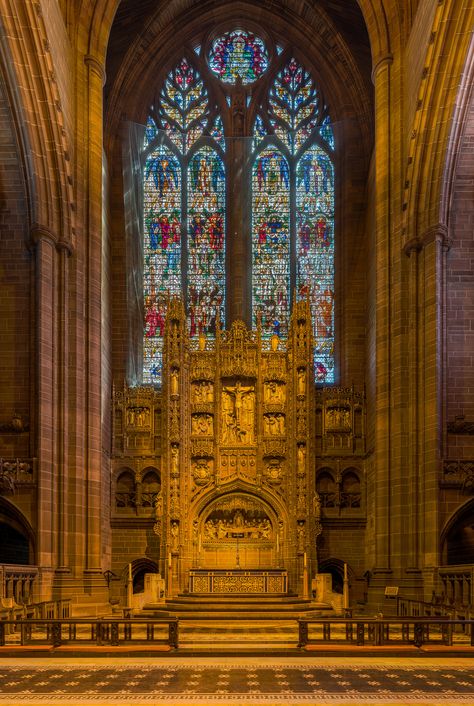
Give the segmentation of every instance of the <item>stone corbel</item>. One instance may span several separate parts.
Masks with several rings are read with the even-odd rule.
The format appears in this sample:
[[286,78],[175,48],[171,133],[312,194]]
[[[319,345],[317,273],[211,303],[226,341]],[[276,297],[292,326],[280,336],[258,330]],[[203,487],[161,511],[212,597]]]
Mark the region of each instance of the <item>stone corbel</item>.
[[410,257],[413,252],[417,253],[424,249],[428,245],[434,242],[438,242],[441,246],[447,250],[449,250],[452,244],[452,240],[448,235],[448,229],[446,225],[439,223],[430,227],[420,236],[416,236],[406,242],[403,246],[403,251],[406,256]]

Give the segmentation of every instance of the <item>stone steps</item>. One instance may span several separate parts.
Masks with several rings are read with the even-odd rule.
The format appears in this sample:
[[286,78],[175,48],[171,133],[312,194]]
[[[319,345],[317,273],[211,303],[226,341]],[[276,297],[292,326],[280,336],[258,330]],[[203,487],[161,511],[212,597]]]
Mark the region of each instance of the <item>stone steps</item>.
[[162,604],[146,604],[141,611],[141,616],[157,617],[165,615],[172,615],[177,617],[181,620],[197,620],[237,622],[248,620],[270,621],[295,620],[302,616],[309,617],[328,616],[333,613],[332,607],[325,603],[316,603],[308,599],[302,599],[297,596],[284,594],[270,596],[266,595],[238,594],[231,595],[225,594],[182,594]]

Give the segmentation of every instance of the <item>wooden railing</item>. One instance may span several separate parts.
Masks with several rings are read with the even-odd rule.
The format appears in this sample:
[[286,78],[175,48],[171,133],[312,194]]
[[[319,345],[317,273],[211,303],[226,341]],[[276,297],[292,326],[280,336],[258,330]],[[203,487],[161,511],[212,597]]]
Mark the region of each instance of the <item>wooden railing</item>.
[[373,646],[384,646],[412,645],[419,648],[425,644],[434,644],[446,646],[453,646],[453,633],[457,628],[462,631],[467,628],[470,639],[470,646],[474,646],[474,621],[462,621],[439,618],[374,619],[310,619],[302,618],[298,620],[299,632],[298,647],[304,647],[311,644],[348,644],[360,646],[368,645]]
[[397,595],[397,617],[444,617],[452,619],[456,619],[455,608],[451,605],[432,603],[419,600],[405,598]]
[[[0,621],[0,646],[11,646],[15,645],[30,646],[49,645],[56,648],[65,645],[72,644],[76,646],[87,645],[105,646],[166,644],[173,648],[178,648],[178,618],[171,617],[156,619],[59,619],[47,620],[35,619],[8,621]],[[161,631],[161,635],[156,634]]]

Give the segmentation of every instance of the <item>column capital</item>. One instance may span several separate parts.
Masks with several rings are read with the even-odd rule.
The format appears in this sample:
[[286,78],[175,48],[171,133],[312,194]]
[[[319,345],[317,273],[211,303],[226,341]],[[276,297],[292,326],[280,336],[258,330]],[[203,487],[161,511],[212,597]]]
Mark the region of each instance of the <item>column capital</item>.
[[409,240],[403,245],[403,253],[409,257],[412,252],[419,252],[432,243],[435,242],[439,243],[441,247],[449,250],[452,244],[452,239],[449,238],[447,226],[441,223],[438,223],[426,229],[424,233]]
[[42,241],[49,242],[55,249],[59,240],[57,235],[49,228],[45,226],[38,224],[33,224],[30,230],[30,242],[35,245]]
[[375,84],[376,79],[382,68],[386,66],[390,66],[393,62],[393,56],[390,52],[377,60],[373,67],[371,75],[372,82]]
[[101,79],[103,85],[105,85],[106,79],[106,75],[105,70],[101,62],[95,57],[92,55],[88,54],[84,56],[84,61],[85,65]]
[[57,242],[56,247],[58,251],[59,252],[63,252],[68,256],[72,256],[74,253],[74,247],[71,242],[65,241],[66,240],[61,240]]
[[443,247],[449,250],[452,244],[451,240],[448,236],[448,229],[446,225],[441,223],[439,223],[429,227],[421,237],[421,239],[424,248],[425,247],[433,242],[437,242]]

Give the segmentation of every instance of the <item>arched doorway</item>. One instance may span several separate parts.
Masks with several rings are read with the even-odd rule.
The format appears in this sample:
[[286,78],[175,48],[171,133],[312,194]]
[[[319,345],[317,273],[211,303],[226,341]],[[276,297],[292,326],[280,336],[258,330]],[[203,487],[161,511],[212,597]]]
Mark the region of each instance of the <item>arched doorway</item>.
[[0,564],[29,565],[34,563],[34,548],[33,533],[29,524],[20,511],[12,504],[3,498],[0,498]]

